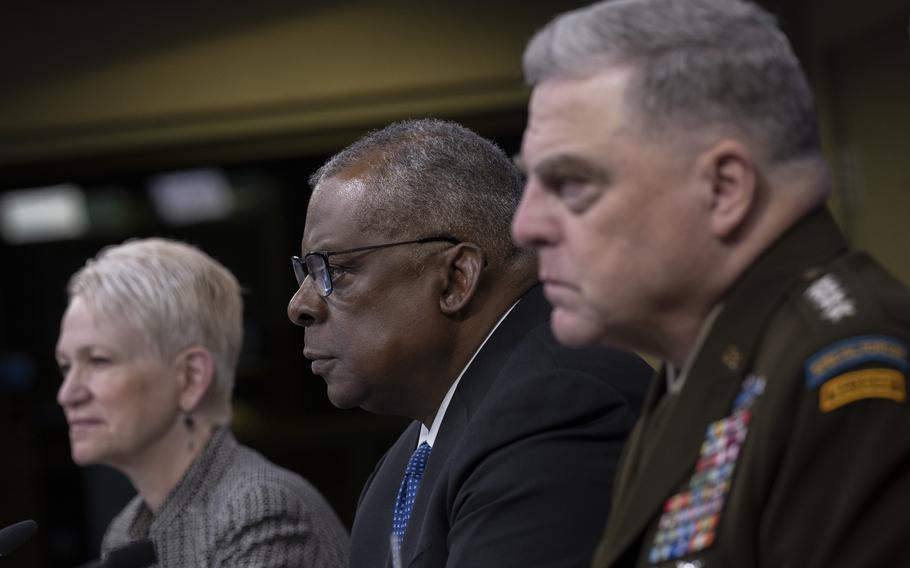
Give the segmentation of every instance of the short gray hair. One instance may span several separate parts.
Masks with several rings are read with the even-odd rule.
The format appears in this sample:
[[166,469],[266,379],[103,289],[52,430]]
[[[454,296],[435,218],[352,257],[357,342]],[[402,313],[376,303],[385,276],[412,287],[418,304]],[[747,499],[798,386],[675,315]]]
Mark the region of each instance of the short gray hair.
[[82,298],[96,317],[112,325],[124,325],[141,333],[146,339],[150,348],[165,361],[170,361],[182,350],[192,346],[204,347],[212,354],[215,368],[213,383],[203,401],[216,418],[228,422],[230,418],[230,402],[243,335],[242,320],[243,304],[240,287],[235,277],[222,265],[196,247],[169,239],[149,238],[131,240],[119,245],[104,248],[71,277],[67,289],[70,301],[76,297]]
[[460,240],[474,242],[482,248],[492,265],[524,257],[523,251],[514,245],[510,237],[510,223],[521,196],[523,181],[522,176],[512,162],[498,146],[459,124],[436,119],[420,119],[397,122],[368,134],[334,156],[309,179],[315,192],[326,178],[342,176],[354,166],[365,166],[363,178],[369,189],[365,194],[366,208],[357,212],[364,229],[405,238],[421,238],[433,234],[452,235]]
[[530,42],[524,54],[525,77],[533,85],[552,77],[586,77],[612,66],[626,66],[634,71],[625,98],[645,127],[655,131],[669,127],[694,132],[721,128],[746,136],[761,145],[772,161],[786,161],[820,152],[819,132],[810,87],[785,35],[778,29],[774,17],[755,4],[740,0],[616,0],[602,2],[563,14],[539,31]]

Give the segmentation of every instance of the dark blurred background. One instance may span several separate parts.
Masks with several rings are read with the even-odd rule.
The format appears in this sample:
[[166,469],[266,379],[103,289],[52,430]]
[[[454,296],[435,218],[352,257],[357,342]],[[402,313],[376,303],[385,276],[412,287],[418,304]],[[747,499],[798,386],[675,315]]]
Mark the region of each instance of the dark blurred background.
[[[308,197],[306,179],[328,156],[374,127],[402,118],[437,116],[461,121],[514,153],[520,144],[528,92],[521,80],[520,55],[530,34],[557,13],[587,2],[367,1],[131,3],[98,0],[78,3],[35,2],[6,5],[0,20],[0,347],[0,527],[30,517],[40,523],[38,535],[4,561],[4,566],[69,567],[94,557],[105,526],[132,492],[122,476],[103,467],[77,468],[70,460],[65,420],[54,399],[60,381],[53,355],[68,277],[103,246],[137,236],[164,235],[197,244],[229,267],[246,288],[245,343],[236,389],[234,429],[239,438],[278,463],[301,473],[322,490],[349,526],[362,482],[407,421],[332,408],[320,378],[312,376],[301,354],[303,333],[288,322],[284,311],[295,286],[288,257],[298,252]],[[826,146],[838,183],[831,206],[854,244],[870,250],[904,282],[910,282],[910,22],[906,0],[769,0],[810,74],[818,99]]]

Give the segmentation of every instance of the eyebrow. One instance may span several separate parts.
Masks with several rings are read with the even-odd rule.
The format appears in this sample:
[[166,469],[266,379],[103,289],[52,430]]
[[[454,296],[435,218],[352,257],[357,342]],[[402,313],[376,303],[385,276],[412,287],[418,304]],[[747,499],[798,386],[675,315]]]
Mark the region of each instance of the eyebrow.
[[[94,349],[100,349],[106,352],[112,353],[116,350],[100,343],[88,343],[90,344],[81,345],[75,349],[75,350],[72,354],[74,359],[83,356],[90,355]],[[58,349],[55,349],[55,358],[59,361],[61,359],[67,359],[68,357],[66,353]]]
[[589,161],[576,156],[563,154],[546,158],[537,164],[534,169],[534,173],[541,178],[586,177],[596,182],[603,183],[609,181],[610,176],[604,168]]
[[[359,252],[356,246],[352,251],[351,247],[343,247],[335,246],[331,247],[315,248],[305,251],[301,257],[315,253],[322,254],[326,254],[334,256],[340,254],[346,256],[349,254],[356,254]],[[351,252],[344,252],[349,251]]]
[[332,243],[331,236],[328,240],[328,247],[324,241],[321,247],[314,247],[306,249],[301,246],[301,258],[306,255],[312,253],[317,252],[319,253],[330,252],[333,250],[340,250],[344,247],[331,246]]

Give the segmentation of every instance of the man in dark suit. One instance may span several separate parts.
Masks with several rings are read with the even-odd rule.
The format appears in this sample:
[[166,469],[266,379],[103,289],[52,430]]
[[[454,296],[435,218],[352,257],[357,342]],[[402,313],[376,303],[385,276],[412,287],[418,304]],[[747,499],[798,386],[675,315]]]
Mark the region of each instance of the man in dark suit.
[[310,180],[313,187],[302,243],[303,257],[293,261],[300,285],[288,308],[290,320],[306,328],[304,354],[327,383],[328,396],[335,406],[402,415],[416,419],[378,464],[360,496],[352,533],[351,566],[368,568],[393,565],[434,567],[585,566],[605,521],[615,464],[643,397],[650,368],[634,354],[603,348],[574,350],[559,346],[548,329],[549,307],[536,283],[534,257],[511,243],[508,227],[521,190],[521,176],[500,149],[463,127],[436,119],[397,123],[365,137],[329,160]]
[[910,292],[867,255],[851,251],[824,204],[832,183],[822,153],[809,85],[785,36],[761,6],[738,0],[614,0],[563,15],[539,32],[525,50],[525,74],[534,88],[521,152],[529,179],[512,228],[517,241],[537,249],[545,293],[554,305],[554,332],[561,341],[575,346],[605,342],[652,353],[666,361],[623,457],[610,520],[593,566],[779,568],[849,566],[910,566],[907,530],[910,525],[910,411],[906,396],[910,334]]

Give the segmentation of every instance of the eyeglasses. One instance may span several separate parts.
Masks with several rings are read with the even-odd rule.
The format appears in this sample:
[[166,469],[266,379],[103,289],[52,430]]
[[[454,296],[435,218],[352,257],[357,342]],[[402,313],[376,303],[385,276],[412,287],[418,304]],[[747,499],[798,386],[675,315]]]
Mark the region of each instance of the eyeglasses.
[[330,256],[375,250],[411,244],[419,244],[435,242],[446,242],[456,245],[462,241],[450,236],[432,236],[420,239],[354,248],[338,251],[316,251],[308,253],[302,259],[297,256],[292,256],[292,266],[298,285],[302,285],[307,276],[311,276],[318,293],[325,298],[333,292],[332,271],[329,261]]

